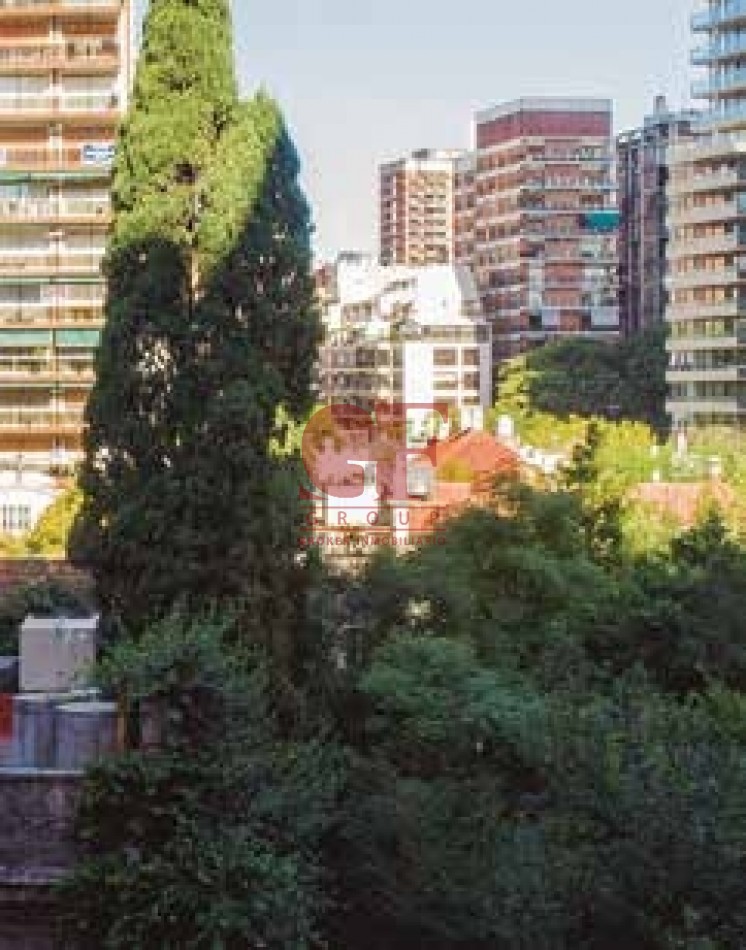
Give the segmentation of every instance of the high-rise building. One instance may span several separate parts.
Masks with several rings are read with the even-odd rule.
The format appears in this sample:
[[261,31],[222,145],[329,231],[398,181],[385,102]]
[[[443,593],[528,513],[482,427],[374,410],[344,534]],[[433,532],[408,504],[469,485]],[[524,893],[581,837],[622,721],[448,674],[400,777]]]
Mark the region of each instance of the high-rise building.
[[131,0],[0,0],[0,466],[15,465],[43,469],[69,465],[80,456],[84,407],[93,379],[94,356],[103,320],[104,286],[100,268],[110,222],[110,183],[117,128],[127,99],[133,65]]
[[431,265],[426,267],[384,266],[365,256],[347,254],[340,257],[334,268],[334,280],[324,298],[323,313],[324,337],[320,348],[319,371],[321,401],[329,403],[350,403],[371,411],[378,402],[426,407],[440,402],[458,414],[463,427],[481,428],[485,410],[492,404],[492,373],[490,327],[484,317],[472,275],[467,269],[448,265]]
[[455,151],[419,150],[408,157],[382,165],[380,169],[380,262],[384,265],[395,264],[413,266],[450,263],[453,259],[454,230],[453,226],[455,170],[460,153]]
[[709,103],[697,141],[674,148],[671,186],[668,309],[670,362],[668,410],[675,428],[717,424],[743,426],[746,419],[746,3],[742,0],[712,0],[692,17],[692,29],[705,40],[692,54],[692,64],[705,68],[705,75],[694,84],[693,94]]
[[456,233],[457,262],[472,266],[486,313],[493,323],[496,361],[547,341],[569,335],[612,337],[618,333],[617,239],[618,219],[612,175],[612,104],[602,99],[527,98],[508,103],[476,115],[474,173],[465,170],[457,179],[467,193],[456,194],[459,226],[473,230],[473,242],[463,230]]
[[454,262],[472,268],[474,256],[476,215],[476,154],[471,151],[462,154],[457,160],[455,169],[454,216],[454,235],[453,239],[454,253]]
[[628,336],[664,320],[667,297],[666,278],[668,235],[667,213],[671,147],[692,139],[693,128],[701,114],[694,110],[670,111],[664,96],[658,96],[653,114],[645,118],[642,126],[622,133],[617,138],[617,177],[620,218],[619,250],[620,272],[620,321],[622,332]]

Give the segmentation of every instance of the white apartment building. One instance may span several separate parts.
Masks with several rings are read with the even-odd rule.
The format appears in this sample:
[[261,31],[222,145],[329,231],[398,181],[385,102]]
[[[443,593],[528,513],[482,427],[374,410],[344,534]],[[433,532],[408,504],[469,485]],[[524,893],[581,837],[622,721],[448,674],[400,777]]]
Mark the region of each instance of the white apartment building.
[[666,316],[669,327],[668,411],[676,429],[705,425],[721,425],[743,428],[746,423],[746,0],[708,0],[692,17],[692,30],[704,40],[692,53],[692,63],[705,71],[693,86],[693,95],[709,104],[695,141],[681,143],[673,149],[673,170],[670,184],[668,265],[669,299]]
[[334,267],[323,308],[324,337],[320,352],[319,383],[322,400],[327,403],[350,403],[370,411],[379,403],[415,405],[422,407],[406,415],[410,440],[415,443],[426,436],[425,430],[434,416],[426,407],[442,403],[462,428],[482,428],[485,410],[491,405],[493,392],[490,326],[483,314],[478,292],[471,273],[465,268],[448,265],[429,265],[424,267],[382,266],[369,256],[342,254]]

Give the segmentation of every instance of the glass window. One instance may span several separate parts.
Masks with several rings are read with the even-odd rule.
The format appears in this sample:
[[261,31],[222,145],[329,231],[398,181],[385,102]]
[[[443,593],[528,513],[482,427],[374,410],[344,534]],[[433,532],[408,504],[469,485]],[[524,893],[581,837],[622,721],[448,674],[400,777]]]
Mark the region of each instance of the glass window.
[[453,366],[457,365],[457,353],[456,349],[435,349],[433,352],[433,362],[434,366]]

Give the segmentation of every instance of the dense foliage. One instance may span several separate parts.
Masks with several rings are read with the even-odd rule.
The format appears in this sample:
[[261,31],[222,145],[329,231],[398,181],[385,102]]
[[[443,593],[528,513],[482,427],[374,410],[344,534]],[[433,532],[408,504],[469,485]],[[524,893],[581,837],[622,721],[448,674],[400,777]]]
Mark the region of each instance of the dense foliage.
[[521,490],[510,507],[470,513],[447,528],[445,543],[399,561],[385,558],[374,564],[353,600],[356,674],[340,726],[357,751],[346,809],[333,855],[346,909],[333,920],[333,946],[378,950],[426,946],[447,950],[501,948],[733,948],[740,947],[746,914],[742,877],[746,850],[743,665],[744,634],[738,629],[746,577],[746,556],[714,517],[679,538],[668,552],[634,560],[588,544],[589,511],[575,492],[544,495]]
[[742,875],[746,858],[746,640],[743,629],[746,553],[715,516],[676,538],[667,550],[632,557],[623,549],[589,543],[592,514],[577,487],[551,493],[501,485],[493,508],[468,512],[445,527],[443,541],[402,558],[382,552],[357,580],[317,576],[305,636],[316,637],[294,716],[277,706],[259,658],[234,653],[213,622],[162,624],[135,646],[120,646],[104,669],[106,683],[135,703],[155,698],[165,711],[161,748],[135,751],[92,772],[80,821],[86,859],[66,899],[81,948],[137,946],[386,950],[520,950],[740,949],[746,918]]
[[76,950],[127,949],[188,950],[192,948],[307,947],[315,938],[324,901],[319,846],[333,813],[340,757],[332,743],[323,747],[312,739],[285,740],[271,706],[269,680],[261,663],[235,654],[225,638],[226,624],[210,619],[195,623],[174,616],[151,629],[137,644],[122,641],[108,656],[100,679],[134,704],[149,709],[157,727],[157,748],[139,747],[90,771],[79,815],[78,831],[83,859],[75,875],[63,884],[64,944]]
[[665,432],[668,426],[665,411],[667,357],[665,349],[665,327],[656,327],[627,339],[612,343],[588,339],[566,339],[536,349],[503,365],[498,381],[498,405],[500,410],[519,417],[531,413],[544,413],[563,419],[573,416],[590,417],[597,415],[646,423],[659,432]]

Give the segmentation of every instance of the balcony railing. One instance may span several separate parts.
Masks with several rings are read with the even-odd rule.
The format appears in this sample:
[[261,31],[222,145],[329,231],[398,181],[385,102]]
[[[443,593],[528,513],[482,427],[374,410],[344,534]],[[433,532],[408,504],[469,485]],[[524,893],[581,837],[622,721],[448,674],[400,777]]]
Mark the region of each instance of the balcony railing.
[[75,254],[63,253],[14,253],[6,254],[0,246],[0,274],[9,272],[16,273],[38,272],[45,273],[57,270],[80,272],[98,271],[105,251],[104,247],[96,252]]
[[671,258],[686,258],[696,255],[727,253],[733,252],[742,246],[746,248],[746,236],[733,231],[734,232],[707,236],[678,238],[668,244],[668,253]]
[[117,12],[121,9],[121,0],[0,0],[0,13],[8,11],[23,11],[48,8],[65,11],[78,9],[88,10],[92,8]]
[[665,278],[669,286],[678,288],[699,287],[707,287],[723,285],[730,285],[738,281],[746,280],[746,275],[740,268],[730,267],[703,269],[670,274]]
[[712,108],[708,113],[706,117],[707,121],[726,121],[739,120],[746,117],[746,104],[738,100],[722,100],[717,106]]
[[746,299],[742,300],[736,299],[712,302],[702,301],[695,301],[688,303],[680,303],[674,302],[670,303],[667,309],[667,319],[674,322],[698,319],[707,319],[737,317],[746,311]]
[[71,378],[85,382],[93,379],[95,365],[93,361],[59,362],[55,365],[51,360],[27,360],[0,360],[0,379],[38,377],[51,378]]
[[696,32],[708,31],[724,25],[729,22],[736,22],[741,19],[746,19],[746,0],[727,0],[718,7],[712,7],[708,9],[695,12],[691,18],[691,29]]
[[55,202],[0,201],[0,219],[11,220],[41,220],[75,218],[88,218],[106,221],[111,214],[111,207],[109,201],[92,201],[77,200],[73,201]]
[[82,112],[96,112],[115,111],[119,105],[118,96],[114,93],[86,94],[61,96],[39,95],[30,95],[0,96],[0,115],[9,113],[15,115],[38,113],[72,114]]
[[79,411],[40,409],[24,408],[26,409],[0,410],[0,428],[26,430],[64,428],[81,428],[84,424],[84,410]]
[[673,194],[689,194],[693,192],[707,192],[737,186],[746,181],[746,171],[734,168],[723,171],[713,171],[703,174],[696,174],[688,176],[675,176],[670,183],[670,189]]
[[718,41],[694,49],[691,54],[691,64],[697,66],[704,66],[719,60],[725,60],[742,55],[746,50],[746,34],[732,33],[734,34],[724,33]]
[[78,171],[98,168],[109,171],[113,160],[113,143],[93,146],[71,146],[54,149],[26,147],[0,147],[0,168],[15,170],[73,170]]
[[675,208],[670,209],[669,216],[670,220],[678,225],[714,222],[722,222],[736,219],[737,217],[746,215],[746,209],[741,209],[736,202],[722,202],[720,203],[679,209]]
[[102,66],[116,68],[119,62],[119,47],[116,42],[84,43],[70,41],[56,44],[44,43],[26,46],[17,45],[12,47],[0,46],[0,69],[8,68],[17,69],[38,67],[45,68],[63,69],[67,66],[90,68]]
[[93,315],[76,312],[67,312],[49,307],[37,310],[22,310],[14,305],[0,304],[0,329],[7,330],[35,330],[41,327],[47,328],[67,328],[72,327],[90,330],[100,330],[103,325],[104,319],[103,313],[97,313]]
[[746,67],[737,67],[696,82],[692,84],[692,97],[697,98],[710,98],[718,94],[730,91],[736,92],[743,89],[746,84]]

